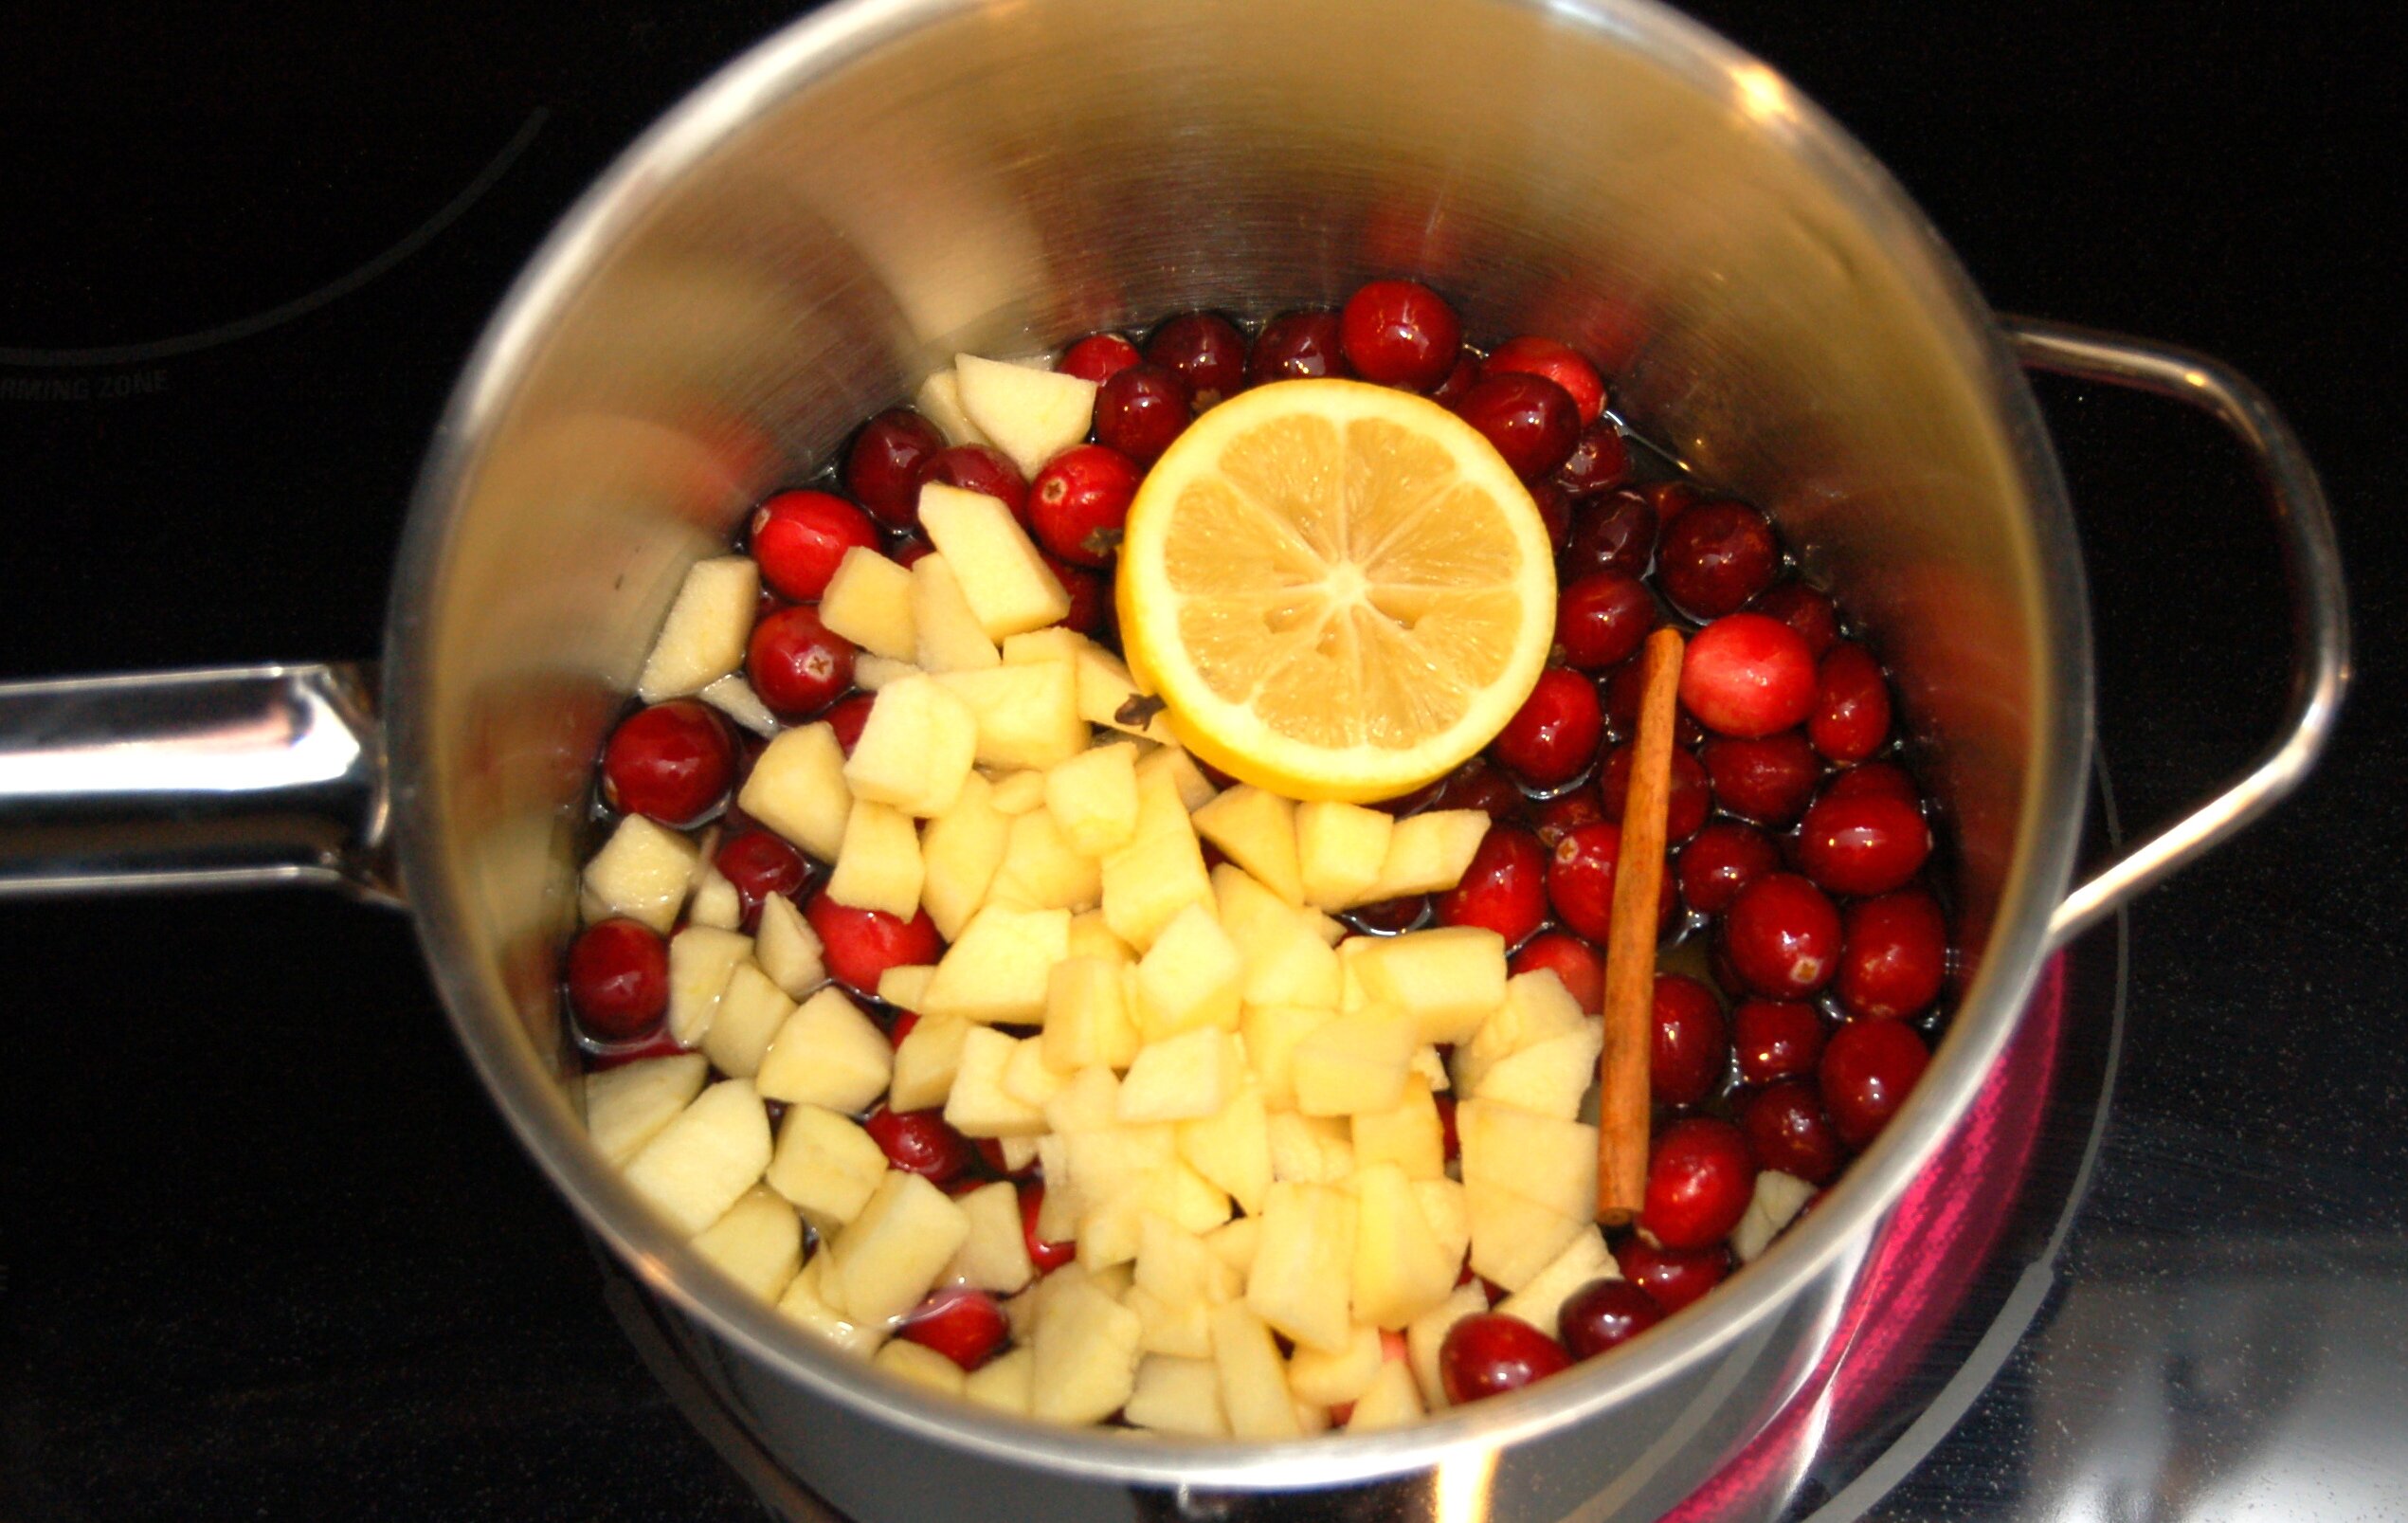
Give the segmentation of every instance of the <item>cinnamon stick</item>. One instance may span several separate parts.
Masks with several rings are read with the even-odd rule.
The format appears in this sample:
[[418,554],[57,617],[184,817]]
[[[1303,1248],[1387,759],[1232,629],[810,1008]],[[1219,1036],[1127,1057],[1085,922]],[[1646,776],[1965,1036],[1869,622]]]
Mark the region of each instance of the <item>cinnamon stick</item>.
[[1608,1228],[1635,1221],[1644,1202],[1650,1135],[1650,1072],[1658,914],[1665,848],[1677,689],[1684,646],[1680,631],[1666,626],[1650,635],[1641,652],[1642,690],[1610,912],[1603,1000],[1597,1219]]

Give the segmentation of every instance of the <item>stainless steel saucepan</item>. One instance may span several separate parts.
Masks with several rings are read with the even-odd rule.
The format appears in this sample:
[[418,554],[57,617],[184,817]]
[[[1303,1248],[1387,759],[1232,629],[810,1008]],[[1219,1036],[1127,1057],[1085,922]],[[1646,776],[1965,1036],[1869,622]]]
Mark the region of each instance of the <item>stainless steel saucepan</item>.
[[[1898,1198],[1984,1080],[2049,951],[2118,902],[2254,818],[2304,775],[2329,733],[2347,670],[2336,544],[2318,488],[2288,428],[2251,385],[2216,361],[2150,344],[1996,317],[1891,177],[1777,74],[1676,14],[1636,0],[855,0],[808,17],[728,67],[653,129],[586,195],[528,266],[470,360],[430,450],[399,557],[381,671],[317,665],[160,674],[0,687],[0,892],[27,895],[189,883],[321,882],[407,907],[462,1043],[528,1151],[654,1296],[733,1410],[798,1477],[859,1519],[1299,1515],[1528,1519],[1654,1517],[1758,1429],[1815,1366],[1853,1277]],[[1367,277],[1414,273],[1460,300],[1473,335],[1560,335],[1605,362],[1637,426],[1776,516],[1811,572],[1877,632],[1919,759],[1950,821],[1952,896],[1968,961],[1958,1015],[1911,1102],[1814,1216],[1728,1285],[1643,1339],[1553,1381],[1406,1431],[1277,1444],[1195,1444],[1025,1425],[915,1392],[819,1346],[707,1268],[587,1144],[554,992],[592,759],[687,563],[723,544],[750,504],[959,350],[1005,354],[1178,310],[1331,304]],[[2279,737],[2248,775],[2070,893],[2092,720],[2091,629],[2076,535],[2024,367],[2158,392],[2216,415],[2254,455],[2290,563],[2296,689]]]

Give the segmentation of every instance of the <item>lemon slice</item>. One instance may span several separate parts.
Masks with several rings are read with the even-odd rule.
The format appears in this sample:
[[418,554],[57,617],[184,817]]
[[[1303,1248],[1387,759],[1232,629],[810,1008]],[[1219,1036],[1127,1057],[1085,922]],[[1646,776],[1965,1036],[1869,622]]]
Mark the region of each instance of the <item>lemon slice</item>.
[[1319,379],[1279,382],[1243,392],[1205,412],[1149,472],[1128,516],[1115,593],[1131,668],[1163,698],[1171,729],[1194,754],[1235,776],[1297,799],[1375,800],[1400,794],[1442,775],[1488,743],[1535,685],[1552,642],[1555,588],[1548,538],[1534,501],[1491,444],[1469,426],[1429,400],[1361,382]]

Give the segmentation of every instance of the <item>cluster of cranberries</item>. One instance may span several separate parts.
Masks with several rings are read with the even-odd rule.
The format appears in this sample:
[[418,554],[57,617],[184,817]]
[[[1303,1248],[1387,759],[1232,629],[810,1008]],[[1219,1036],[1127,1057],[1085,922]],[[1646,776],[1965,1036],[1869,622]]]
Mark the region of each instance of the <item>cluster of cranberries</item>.
[[[1458,1402],[1512,1389],[1622,1342],[1712,1289],[1733,1266],[1729,1242],[1765,1169],[1823,1187],[1883,1129],[1925,1067],[1949,965],[1946,920],[1924,880],[1933,838],[1916,783],[1894,760],[1891,694],[1878,660],[1846,634],[1831,599],[1797,578],[1765,513],[1681,480],[1642,480],[1596,369],[1566,344],[1525,335],[1477,354],[1445,300],[1416,281],[1366,284],[1338,311],[1287,312],[1248,332],[1212,312],[1171,317],[1140,343],[1100,333],[1071,345],[1058,368],[1098,383],[1092,442],[1064,452],[1029,481],[996,449],[952,444],[911,408],[872,417],[819,485],[772,495],[751,517],[748,543],[766,586],[744,671],[761,700],[784,721],[827,720],[849,752],[871,702],[851,681],[855,649],[823,625],[814,607],[848,549],[869,547],[907,565],[930,550],[915,518],[919,486],[932,480],[997,497],[1025,525],[1074,600],[1068,625],[1115,644],[1106,575],[1143,473],[1199,412],[1245,387],[1290,378],[1347,376],[1430,395],[1480,431],[1530,489],[1558,552],[1555,659],[1484,755],[1385,808],[1480,807],[1494,821],[1458,888],[1349,912],[1354,930],[1386,935],[1431,923],[1487,927],[1508,942],[1514,972],[1549,968],[1588,1009],[1597,1010],[1640,682],[1635,653],[1659,624],[1687,628],[1659,932],[1711,979],[1662,972],[1655,988],[1651,1086],[1658,1113],[1643,1214],[1612,1246],[1624,1279],[1594,1281],[1566,1302],[1555,1335],[1494,1312],[1458,1321],[1440,1353],[1445,1388]],[[758,746],[705,703],[678,699],[632,712],[610,735],[601,768],[601,804],[682,830],[718,825],[714,865],[737,889],[747,931],[769,894],[793,896],[821,939],[831,976],[869,1005],[887,968],[935,962],[944,946],[931,921],[840,906],[817,891],[827,871],[732,803]],[[631,920],[607,920],[581,933],[567,956],[568,1003],[596,1067],[667,1053],[665,941]],[[878,1109],[862,1123],[894,1164],[954,1191],[1013,1178],[1040,1273],[1069,1261],[1075,1247],[1037,1237],[1043,1180],[925,1112]],[[1007,1322],[992,1295],[959,1288],[933,1294],[899,1332],[973,1369],[1007,1345]],[[884,1011],[898,1044],[917,1015]]]

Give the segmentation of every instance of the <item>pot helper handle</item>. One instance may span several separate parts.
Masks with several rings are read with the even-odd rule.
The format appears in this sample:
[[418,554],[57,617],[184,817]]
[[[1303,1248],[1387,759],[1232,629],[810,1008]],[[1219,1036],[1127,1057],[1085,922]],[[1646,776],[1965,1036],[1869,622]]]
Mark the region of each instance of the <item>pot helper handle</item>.
[[218,668],[0,684],[0,897],[50,897],[110,891],[305,883],[337,887],[368,900],[399,902],[384,849],[387,814],[384,760],[370,668],[346,663]]
[[2207,801],[2133,848],[2074,889],[2051,917],[2051,941],[2061,944],[2129,898],[2257,819],[2303,780],[2329,740],[2351,671],[2346,597],[2334,527],[2322,489],[2290,426],[2253,383],[2218,360],[2175,347],[2038,319],[2010,317],[2001,319],[2025,368],[2139,390],[2192,406],[2221,423],[2249,450],[2279,532],[2291,607],[2293,679],[2287,712],[2277,736],[2248,771]]

